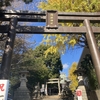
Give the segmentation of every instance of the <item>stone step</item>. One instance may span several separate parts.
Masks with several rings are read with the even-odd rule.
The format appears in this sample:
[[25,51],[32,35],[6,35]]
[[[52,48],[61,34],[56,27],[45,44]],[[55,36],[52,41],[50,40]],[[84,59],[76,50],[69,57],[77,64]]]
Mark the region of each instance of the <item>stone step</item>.
[[42,99],[45,100],[62,100],[59,95],[55,95],[51,96],[46,96]]

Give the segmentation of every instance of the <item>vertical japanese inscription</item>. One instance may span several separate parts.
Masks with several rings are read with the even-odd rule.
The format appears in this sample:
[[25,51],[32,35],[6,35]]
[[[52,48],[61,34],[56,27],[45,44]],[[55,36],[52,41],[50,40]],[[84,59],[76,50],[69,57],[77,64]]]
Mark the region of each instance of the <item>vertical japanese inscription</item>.
[[52,10],[48,11],[47,10],[46,19],[46,28],[55,28],[53,29],[58,28],[58,12],[56,11],[52,11],[54,10],[50,11]]

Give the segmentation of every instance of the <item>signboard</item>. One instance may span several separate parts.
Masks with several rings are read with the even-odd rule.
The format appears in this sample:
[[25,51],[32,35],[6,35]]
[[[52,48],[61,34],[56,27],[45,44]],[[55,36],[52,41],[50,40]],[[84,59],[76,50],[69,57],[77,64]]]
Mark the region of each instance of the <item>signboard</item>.
[[76,91],[76,95],[78,99],[78,100],[82,100],[82,90],[78,89]]
[[9,84],[9,80],[0,80],[0,100],[7,100],[8,94]]
[[53,10],[48,10],[46,16],[46,28],[55,28],[53,29],[58,28],[58,12]]

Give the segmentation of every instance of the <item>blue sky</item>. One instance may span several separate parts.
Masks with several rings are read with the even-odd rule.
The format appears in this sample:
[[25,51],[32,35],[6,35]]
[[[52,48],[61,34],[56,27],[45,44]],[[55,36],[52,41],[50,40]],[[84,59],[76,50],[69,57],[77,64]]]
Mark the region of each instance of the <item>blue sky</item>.
[[[61,56],[61,60],[63,65],[63,69],[62,73],[66,73],[64,74],[68,75],[68,71],[73,62],[78,62],[80,58],[82,52],[82,48],[77,48],[79,49],[67,50],[65,54]],[[13,6],[7,8],[7,9],[20,10],[26,10],[37,11],[40,9],[37,8],[38,4],[38,2],[42,1],[40,0],[33,0],[33,2],[29,4],[26,5],[25,3],[20,0],[14,0],[14,3],[13,1],[11,5]],[[36,44],[39,45],[39,44],[42,40],[43,38],[41,34],[35,34],[31,37],[33,37],[32,40],[36,40]],[[35,26],[40,25],[41,26],[45,26],[45,23],[27,23],[27,25]]]
[[73,62],[77,62],[78,64],[81,54],[82,54],[82,50],[84,49],[80,48],[79,49],[75,49],[71,50],[70,49],[66,51],[66,53],[65,54],[61,56],[61,60],[63,65],[63,71],[62,72],[66,74],[67,75],[68,75],[68,71],[71,66]]

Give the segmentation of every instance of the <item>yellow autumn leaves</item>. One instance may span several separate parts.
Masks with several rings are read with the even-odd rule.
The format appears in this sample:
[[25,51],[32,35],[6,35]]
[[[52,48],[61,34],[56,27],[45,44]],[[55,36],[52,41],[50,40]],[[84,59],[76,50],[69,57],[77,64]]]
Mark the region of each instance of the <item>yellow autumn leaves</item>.
[[39,8],[42,8],[42,10],[53,10],[64,11],[68,8],[66,8],[67,5],[66,0],[63,0],[63,3],[62,0],[47,0],[47,2],[42,2],[39,4]]
[[63,3],[62,0],[47,0],[47,2],[42,2],[39,4],[39,8],[41,8],[43,10],[56,10],[61,11],[64,12],[62,11],[67,12],[99,12],[100,10],[100,0],[63,0]]
[[78,85],[78,82],[77,75],[74,74],[74,72],[77,68],[77,63],[75,61],[70,68],[69,70],[69,74],[68,77],[71,81],[70,86],[69,86],[73,93],[75,91]]
[[[46,55],[50,52],[51,53],[55,53],[59,51],[61,54],[65,54],[64,53],[66,49],[66,45],[70,45],[73,47],[74,47],[74,46],[77,42],[78,41],[74,38],[70,38],[70,35],[68,34],[44,34],[44,38],[42,42],[45,43],[47,44],[45,45],[51,45],[51,46],[47,51],[46,49],[45,55],[48,56]],[[69,46],[67,46],[67,47],[68,47]]]
[[[100,11],[100,0],[63,0],[63,3],[62,0],[48,0],[44,2],[40,2],[39,6],[38,7],[43,10],[57,10],[63,12],[96,12]],[[45,34],[44,36],[44,40],[43,40],[47,45],[51,45],[51,47],[45,52],[46,54],[46,56],[49,52],[54,53],[58,51],[63,54],[65,52],[66,48],[73,47],[75,46],[75,44],[79,43],[82,36],[76,35],[73,36],[72,34],[68,35],[69,34],[65,35],[67,34]],[[72,26],[76,26],[80,27],[83,26],[83,23],[71,23],[61,22],[63,23],[58,23],[62,25],[60,26],[66,26],[70,27]]]

